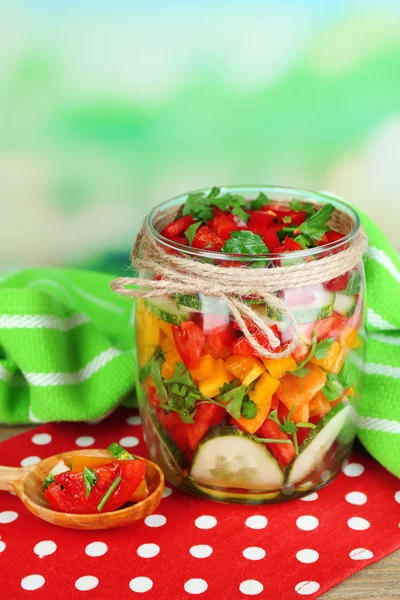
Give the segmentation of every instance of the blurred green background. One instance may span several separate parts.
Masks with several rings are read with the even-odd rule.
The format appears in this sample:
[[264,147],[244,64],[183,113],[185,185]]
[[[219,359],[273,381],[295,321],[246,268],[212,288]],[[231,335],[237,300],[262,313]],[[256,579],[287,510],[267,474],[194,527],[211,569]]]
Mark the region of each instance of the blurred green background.
[[154,1],[24,1],[0,4],[0,166],[1,238],[0,269],[6,270],[29,266],[81,266],[123,273],[129,262],[128,254],[142,219],[151,206],[180,192],[216,184],[267,183],[334,191],[370,213],[399,249],[400,111],[400,2],[396,1],[253,1],[237,0],[209,2]]

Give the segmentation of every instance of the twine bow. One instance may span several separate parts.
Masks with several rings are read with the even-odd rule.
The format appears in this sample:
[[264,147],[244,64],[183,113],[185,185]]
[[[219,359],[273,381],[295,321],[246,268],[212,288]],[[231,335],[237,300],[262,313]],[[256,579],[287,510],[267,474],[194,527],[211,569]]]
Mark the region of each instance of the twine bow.
[[[112,290],[121,295],[146,298],[167,297],[173,294],[197,294],[220,299],[229,309],[247,339],[258,355],[268,358],[282,358],[290,355],[298,341],[298,330],[296,318],[282,299],[277,295],[278,291],[298,288],[320,284],[346,273],[358,264],[367,246],[367,239],[363,230],[359,229],[343,250],[317,259],[288,266],[256,269],[248,268],[222,267],[214,264],[204,263],[190,255],[178,254],[166,252],[160,240],[156,239],[150,229],[146,219],[137,238],[132,254],[132,265],[142,274],[137,277],[123,277],[115,279],[111,284]],[[244,302],[243,297],[255,296],[264,300],[266,304],[282,313],[291,322],[293,329],[293,337],[281,352],[275,351],[280,344],[280,340],[268,324],[259,316],[252,306]],[[337,229],[349,228],[349,216],[336,209],[331,219]],[[247,318],[267,339],[272,351],[261,345],[246,323]],[[159,229],[163,224],[172,220],[171,211],[164,211],[155,218],[154,224]],[[146,277],[148,272],[158,275],[157,279]],[[136,285],[134,289],[126,287]]]

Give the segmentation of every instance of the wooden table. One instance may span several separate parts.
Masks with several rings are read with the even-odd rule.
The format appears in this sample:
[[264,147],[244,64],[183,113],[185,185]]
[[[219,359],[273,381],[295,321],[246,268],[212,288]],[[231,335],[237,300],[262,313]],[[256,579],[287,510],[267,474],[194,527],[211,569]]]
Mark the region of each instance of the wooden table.
[[[400,600],[400,551],[397,551],[382,560],[363,569],[326,593],[321,598],[325,600]],[[28,426],[12,427],[0,426],[0,442],[20,433],[27,431],[34,426]]]

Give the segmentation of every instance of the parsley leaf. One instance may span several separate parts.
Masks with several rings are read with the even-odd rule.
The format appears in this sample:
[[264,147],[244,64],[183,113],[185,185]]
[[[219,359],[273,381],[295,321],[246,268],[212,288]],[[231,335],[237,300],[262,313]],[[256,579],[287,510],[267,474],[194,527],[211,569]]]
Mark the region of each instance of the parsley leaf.
[[325,395],[328,400],[332,402],[336,400],[341,396],[343,392],[343,388],[341,384],[337,375],[333,374],[327,373],[327,381],[326,385],[322,389],[322,391]]
[[351,272],[350,270],[349,280],[345,291],[344,292],[346,295],[351,296],[360,293],[361,283],[361,278],[360,274],[358,270],[352,270]]
[[213,211],[209,198],[205,197],[204,193],[200,192],[194,192],[196,193],[189,194],[183,208],[182,216],[191,215],[197,220],[205,221],[209,220],[213,218]]
[[196,412],[196,401],[202,399],[203,397],[195,385],[190,372],[183,363],[175,363],[173,376],[169,379],[162,379],[162,384],[166,392],[165,399],[168,398],[168,402],[164,401],[159,406],[164,410],[177,412],[184,423],[189,424],[194,422],[194,416]]
[[257,199],[256,199],[250,203],[250,208],[253,210],[259,210],[270,203],[270,201],[266,195],[264,193],[260,192],[260,193]]
[[324,358],[327,356],[330,349],[332,345],[335,341],[333,338],[327,338],[317,343],[314,355],[318,361],[319,360]]
[[269,252],[268,248],[265,244],[260,236],[250,231],[231,231],[231,237],[227,240],[222,248],[222,251],[233,254],[265,254]]
[[160,401],[163,401],[167,396],[167,391],[163,383],[161,371],[162,365],[164,361],[164,356],[160,351],[156,351],[149,361],[145,368],[151,378],[154,385],[156,389],[156,393]]
[[235,419],[240,419],[241,415],[248,419],[251,419],[255,417],[258,411],[258,406],[248,398],[248,393],[250,386],[247,388],[240,384],[240,380],[236,379],[230,383],[226,383],[220,388],[220,392],[218,396],[218,401],[224,405],[228,413]]
[[242,195],[226,193],[220,197],[213,198],[211,202],[223,211],[227,211],[231,208],[231,212],[245,222],[249,219],[249,215],[245,212],[244,208],[247,204],[246,199]]
[[54,475],[48,475],[44,481],[42,488],[44,490],[46,490],[55,480]]
[[308,369],[305,367],[301,367],[292,372],[291,370],[290,374],[296,376],[296,377],[300,377],[302,378],[306,376],[310,373],[310,369]]
[[334,210],[334,206],[330,204],[326,204],[316,213],[310,217],[305,221],[298,227],[298,231],[307,235],[319,241],[328,230],[329,232],[329,228],[326,224]]
[[311,203],[307,203],[297,199],[293,199],[290,203],[289,206],[292,210],[297,211],[306,212],[307,214],[307,218],[312,216],[314,215],[316,211],[314,205]]
[[85,491],[85,498],[87,499],[91,493],[92,487],[96,484],[98,477],[94,470],[90,469],[85,466],[83,472],[83,476],[86,493]]
[[186,231],[185,230],[185,235],[188,241],[189,245],[192,245],[193,241],[193,240],[198,229],[202,224],[202,221],[197,221],[188,227]]
[[359,368],[352,362],[350,358],[350,354],[349,354],[339,374],[339,380],[343,387],[346,388],[350,387],[356,383],[358,379],[359,375]]
[[253,401],[245,399],[242,404],[242,410],[241,410],[243,417],[247,419],[251,419],[255,418],[258,412],[258,407]]
[[302,249],[307,249],[310,247],[314,247],[317,245],[315,241],[309,236],[304,234],[300,234],[295,237],[294,238],[294,242],[295,241],[301,245]]

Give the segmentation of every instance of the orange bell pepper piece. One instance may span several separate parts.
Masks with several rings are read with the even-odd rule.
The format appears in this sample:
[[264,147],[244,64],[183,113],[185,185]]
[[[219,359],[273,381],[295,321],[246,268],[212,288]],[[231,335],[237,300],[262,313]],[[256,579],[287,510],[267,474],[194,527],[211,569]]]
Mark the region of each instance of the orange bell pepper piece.
[[135,502],[139,502],[144,499],[148,497],[149,493],[148,487],[147,484],[146,479],[143,479],[139,486],[133,494],[131,498],[130,497],[130,501]]
[[237,356],[233,355],[227,359],[226,364],[227,369],[234,375],[234,377],[239,379],[244,386],[247,386],[260,376],[265,370],[264,364],[259,360],[253,357]]
[[308,422],[308,421],[310,417],[310,407],[309,403],[304,403],[297,405],[291,416],[291,420],[296,423],[303,422]]
[[294,371],[297,366],[296,362],[293,357],[290,356],[285,358],[273,359],[262,358],[262,361],[269,372],[274,379],[280,379],[288,371]]
[[267,373],[263,373],[255,385],[254,390],[249,392],[249,398],[257,405],[258,409],[257,415],[252,419],[247,419],[242,416],[237,422],[245,430],[252,434],[257,431],[267,417],[271,407],[272,397],[279,385],[279,381]]
[[314,356],[311,360],[312,363],[321,367],[326,371],[333,374],[338,374],[342,368],[346,357],[348,352],[348,348],[344,347],[338,342],[334,341],[328,351],[326,356],[322,359],[318,359]]
[[191,369],[190,372],[193,379],[197,380],[201,380],[210,377],[215,373],[216,361],[210,354],[206,354],[200,358],[200,366],[196,369]]
[[332,407],[331,403],[326,397],[324,393],[321,391],[314,396],[310,402],[309,406],[310,412],[310,417],[324,415],[330,411]]
[[307,363],[305,367],[309,372],[304,377],[300,377],[290,374],[285,375],[280,381],[280,384],[276,392],[278,399],[290,410],[293,405],[297,405],[295,410],[297,410],[299,405],[308,404],[311,400],[324,386],[327,380],[327,375],[320,367],[311,363]]
[[228,383],[234,379],[234,378],[231,374],[227,369],[223,360],[217,359],[215,365],[215,370],[213,375],[204,379],[200,380],[198,387],[200,392],[203,396],[211,398],[215,396],[219,393],[221,387],[226,383]]
[[109,458],[101,458],[95,457],[78,455],[73,457],[71,469],[74,472],[79,472],[84,470],[84,467],[91,469],[108,464],[116,459],[111,456],[111,454]]
[[172,339],[172,325],[169,323],[160,319],[158,319],[158,324],[161,330],[167,337],[171,337]]
[[355,349],[360,347],[364,344],[358,333],[358,329],[347,327],[340,333],[340,343],[344,346],[349,349]]

